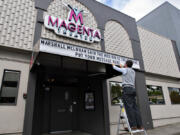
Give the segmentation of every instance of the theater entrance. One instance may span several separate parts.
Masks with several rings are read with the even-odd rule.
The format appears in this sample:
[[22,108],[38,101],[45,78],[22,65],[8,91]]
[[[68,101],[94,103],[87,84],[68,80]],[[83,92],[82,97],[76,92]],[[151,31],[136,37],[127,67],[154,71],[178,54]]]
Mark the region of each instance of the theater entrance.
[[[102,130],[103,126],[103,104],[101,80],[96,79],[92,79],[88,80],[87,78],[83,77],[60,77],[56,75],[56,77],[51,78],[48,80],[53,81],[47,85],[47,81],[44,85],[43,89],[45,90],[44,94],[43,105],[43,111],[48,113],[43,113],[43,130],[45,130],[41,132],[52,134],[76,133],[78,132],[89,133],[89,134],[94,132],[91,131],[102,132],[99,130]],[[49,117],[49,122],[48,122],[47,118]],[[99,125],[96,123],[97,121]]]
[[64,134],[71,133],[69,134],[78,133],[95,134],[104,132],[104,116],[103,107],[104,109],[103,99],[102,80],[98,78],[89,78],[81,73],[79,72],[77,76],[71,76],[73,75],[67,76],[65,73],[47,74],[47,77],[43,77],[44,79],[41,84],[42,88],[42,126],[42,133],[55,134]]
[[37,63],[33,69],[36,77],[36,86],[34,104],[33,123],[32,130],[34,135],[60,134],[73,135],[104,135],[108,133],[109,127],[108,101],[107,97],[106,78],[106,65],[99,63],[66,57],[59,56],[55,55],[43,53],[39,55]]

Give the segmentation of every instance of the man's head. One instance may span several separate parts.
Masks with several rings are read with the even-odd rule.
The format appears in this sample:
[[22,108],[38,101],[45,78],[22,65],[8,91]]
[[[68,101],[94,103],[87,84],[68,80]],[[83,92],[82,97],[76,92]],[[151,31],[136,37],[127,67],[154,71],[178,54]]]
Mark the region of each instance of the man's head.
[[131,68],[133,65],[133,61],[131,60],[127,60],[125,66],[126,67]]

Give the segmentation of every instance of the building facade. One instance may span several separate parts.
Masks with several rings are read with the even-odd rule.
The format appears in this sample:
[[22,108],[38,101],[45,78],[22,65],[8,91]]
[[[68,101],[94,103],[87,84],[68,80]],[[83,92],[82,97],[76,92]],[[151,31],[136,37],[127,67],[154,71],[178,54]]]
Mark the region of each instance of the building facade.
[[[178,26],[179,26],[179,20],[180,10],[175,7],[168,2],[165,2],[157,8],[145,16],[137,22],[137,26],[138,25],[144,29],[146,29],[154,33],[157,33],[159,36],[159,34],[172,40],[173,45],[174,43],[173,48],[174,46],[176,51],[177,49],[179,53],[180,48],[179,39],[179,34],[180,30]],[[161,119],[163,120],[161,121],[169,121],[169,122],[178,120],[179,118],[177,114],[175,113],[174,112],[172,107],[174,107],[174,105],[171,106],[168,106],[169,110],[168,108],[169,112],[170,110],[173,112],[169,113],[169,117],[172,113],[173,114],[176,116],[172,116],[172,119],[167,119],[168,118],[166,115],[166,119]],[[176,54],[178,66],[180,65],[180,53],[178,54]],[[172,101],[170,99],[169,102],[167,99],[167,105],[173,104]],[[169,89],[171,88],[165,87]],[[166,46],[163,47],[167,47],[167,44]],[[174,83],[173,85],[175,85]]]
[[169,3],[170,2],[165,2],[157,8],[142,18],[137,22],[138,25],[147,29],[153,32],[157,33],[175,41],[176,41],[177,46],[180,56],[180,43],[179,39],[180,31],[179,24],[180,20],[179,19],[180,13],[179,9],[178,9],[174,6]]
[[117,129],[117,123],[119,111],[118,101],[117,97],[121,96],[122,91],[120,74],[114,71],[111,65],[112,63],[123,64],[128,59],[133,60],[136,73],[136,78],[137,100],[140,110],[144,126],[148,129],[159,126],[180,121],[179,110],[180,112],[178,97],[180,90],[180,76],[177,51],[176,46],[176,42],[137,26],[134,18],[130,17],[93,0],[88,1],[82,0],[16,0],[8,1],[0,0],[0,45],[1,49],[0,58],[0,80],[1,84],[0,99],[0,117],[1,121],[0,128],[0,134],[13,133],[21,133],[24,135],[35,135],[79,131],[95,135],[99,134],[114,135]]

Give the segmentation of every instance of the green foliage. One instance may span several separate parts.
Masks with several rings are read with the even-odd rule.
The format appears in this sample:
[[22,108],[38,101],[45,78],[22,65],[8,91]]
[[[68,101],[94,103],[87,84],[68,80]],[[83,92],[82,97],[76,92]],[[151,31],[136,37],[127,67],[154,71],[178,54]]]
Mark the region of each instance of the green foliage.
[[164,104],[165,102],[164,101],[162,87],[158,86],[147,85],[148,95],[150,103],[151,104]]
[[155,90],[157,91],[152,90],[150,91],[148,91],[148,96],[156,96],[163,95],[162,90]]
[[152,98],[154,99],[151,99],[153,103],[157,103],[157,99],[156,98]]
[[112,102],[111,100],[112,104],[120,103],[119,102],[119,98],[123,97],[122,96],[122,88],[117,82],[115,85],[111,85],[111,94],[112,100],[111,98]]

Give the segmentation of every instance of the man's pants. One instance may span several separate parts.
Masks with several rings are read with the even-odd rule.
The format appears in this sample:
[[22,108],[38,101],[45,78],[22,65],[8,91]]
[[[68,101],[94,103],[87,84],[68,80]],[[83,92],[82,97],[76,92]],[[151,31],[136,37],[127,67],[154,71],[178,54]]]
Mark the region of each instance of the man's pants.
[[130,126],[133,127],[142,127],[142,122],[139,110],[136,103],[136,93],[135,88],[131,87],[124,87],[123,90],[123,95],[122,97],[123,101],[126,111]]

